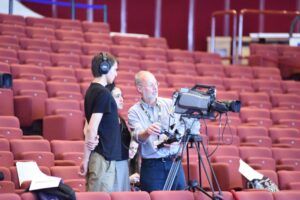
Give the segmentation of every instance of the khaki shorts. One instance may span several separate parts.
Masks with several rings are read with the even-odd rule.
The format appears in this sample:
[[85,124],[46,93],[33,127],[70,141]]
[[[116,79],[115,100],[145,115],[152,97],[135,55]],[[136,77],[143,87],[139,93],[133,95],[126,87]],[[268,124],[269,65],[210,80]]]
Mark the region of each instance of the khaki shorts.
[[115,180],[116,172],[116,161],[108,161],[101,155],[95,152],[92,152],[92,153],[89,160],[87,177],[86,178],[87,183],[86,184],[86,190],[88,191],[92,191],[96,192],[99,191],[108,192],[112,192]]

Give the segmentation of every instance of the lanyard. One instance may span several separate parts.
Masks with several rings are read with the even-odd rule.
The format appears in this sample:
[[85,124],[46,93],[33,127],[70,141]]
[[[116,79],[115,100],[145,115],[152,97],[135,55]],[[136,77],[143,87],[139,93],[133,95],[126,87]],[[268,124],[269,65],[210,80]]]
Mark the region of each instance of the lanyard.
[[[150,115],[148,111],[144,108],[142,104],[140,104],[141,108],[144,112],[148,118],[148,121],[149,119],[150,123],[154,123],[155,122],[154,119],[154,114],[153,116],[153,120],[152,120]],[[157,102],[156,106],[157,105],[159,111],[158,114],[157,122],[161,122],[161,115],[162,115],[161,111],[161,107]]]

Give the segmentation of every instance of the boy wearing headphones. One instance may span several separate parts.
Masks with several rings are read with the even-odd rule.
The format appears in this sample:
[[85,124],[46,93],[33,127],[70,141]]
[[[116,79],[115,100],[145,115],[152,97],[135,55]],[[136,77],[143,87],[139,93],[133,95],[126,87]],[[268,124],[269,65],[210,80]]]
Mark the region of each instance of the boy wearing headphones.
[[86,92],[84,104],[85,114],[85,125],[84,129],[85,139],[84,157],[80,169],[80,174],[86,177],[87,182],[86,187],[86,191],[99,191],[112,192],[115,179],[116,166],[115,162],[121,158],[121,137],[118,118],[118,109],[115,101],[109,90],[105,88],[106,85],[113,83],[117,75],[118,64],[116,59],[111,55],[107,53],[101,53],[94,56],[91,68],[94,78]]

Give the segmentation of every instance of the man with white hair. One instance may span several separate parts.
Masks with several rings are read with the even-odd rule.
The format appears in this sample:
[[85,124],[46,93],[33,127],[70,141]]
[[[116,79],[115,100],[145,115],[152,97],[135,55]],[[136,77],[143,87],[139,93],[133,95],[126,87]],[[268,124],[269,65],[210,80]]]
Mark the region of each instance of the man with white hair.
[[[148,71],[140,71],[135,76],[135,80],[137,91],[141,96],[141,100],[131,107],[128,112],[128,124],[132,131],[134,139],[140,144],[139,152],[140,152],[142,158],[141,169],[141,189],[150,192],[156,190],[162,190],[176,154],[178,153],[179,146],[178,141],[169,145],[165,145],[161,148],[156,147],[160,141],[164,140],[165,134],[162,134],[163,131],[171,131],[170,126],[175,123],[175,120],[173,112],[173,104],[171,99],[158,97],[158,83],[154,75]],[[184,173],[181,164],[171,189],[174,190],[182,190],[186,187]],[[193,126],[192,132],[196,130],[197,134],[201,125],[198,120],[197,120],[192,122]]]

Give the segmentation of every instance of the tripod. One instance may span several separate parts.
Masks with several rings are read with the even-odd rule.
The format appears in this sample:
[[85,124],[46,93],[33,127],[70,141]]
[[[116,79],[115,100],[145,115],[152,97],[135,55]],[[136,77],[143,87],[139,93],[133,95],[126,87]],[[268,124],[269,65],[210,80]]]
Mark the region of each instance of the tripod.
[[[173,162],[165,183],[163,190],[171,190],[171,188],[173,184],[179,168],[182,162],[182,159],[184,151],[186,150],[187,156],[187,165],[188,185],[186,189],[194,192],[196,189],[202,192],[211,199],[214,200],[219,200],[223,199],[221,190],[215,174],[212,167],[208,157],[208,153],[203,143],[203,139],[201,135],[194,135],[190,133],[190,129],[186,129],[185,133],[182,138],[181,143],[181,145],[177,155]],[[189,151],[187,147],[187,146],[189,142],[193,144],[194,143],[196,147],[197,151],[199,171],[199,179],[201,184],[201,167],[202,166],[212,192],[212,196],[202,188],[201,185],[198,185],[197,181],[192,181],[190,180],[189,159]],[[208,170],[204,164],[204,161],[201,156],[200,151],[200,146],[201,146],[204,152],[205,158],[207,162],[212,175],[212,177],[217,186],[218,192],[218,194],[216,194],[212,181],[209,176],[208,174]]]

